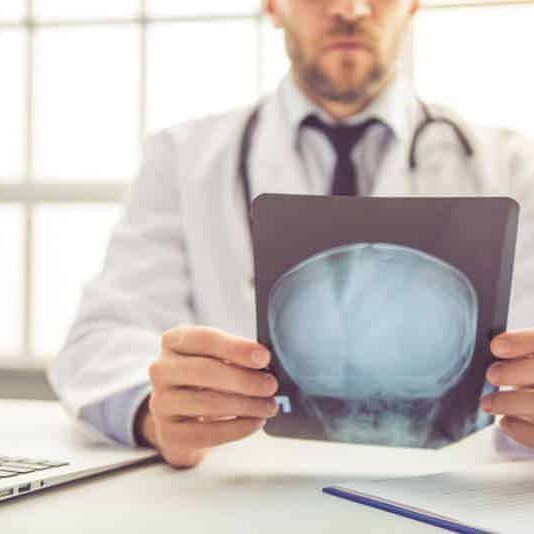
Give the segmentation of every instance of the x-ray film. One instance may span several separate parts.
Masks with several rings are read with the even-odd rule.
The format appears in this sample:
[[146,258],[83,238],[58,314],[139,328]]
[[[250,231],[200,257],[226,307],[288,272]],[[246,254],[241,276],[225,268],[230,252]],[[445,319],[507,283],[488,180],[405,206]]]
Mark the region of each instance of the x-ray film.
[[281,384],[277,396],[281,412],[264,427],[268,433],[279,436],[404,447],[437,448],[456,442],[492,423],[494,418],[479,409],[479,398],[494,389],[485,379],[485,371],[493,360],[488,347],[492,336],[506,328],[518,214],[517,205],[510,199],[482,198],[343,198],[270,194],[259,197],[253,204],[253,218],[258,338],[273,354],[272,370]]

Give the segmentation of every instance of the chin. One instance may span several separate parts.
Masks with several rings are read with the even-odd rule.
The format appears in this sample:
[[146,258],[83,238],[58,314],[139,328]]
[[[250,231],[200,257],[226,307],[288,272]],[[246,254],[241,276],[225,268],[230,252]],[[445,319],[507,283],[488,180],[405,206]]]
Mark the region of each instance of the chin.
[[342,95],[357,92],[367,83],[372,69],[372,65],[352,61],[349,63],[337,63],[328,65],[323,69],[324,77],[328,81],[328,85],[332,88],[335,93]]
[[341,102],[346,101],[352,101],[356,98],[359,98],[362,94],[366,92],[367,84],[365,78],[352,79],[348,80],[345,78],[341,79],[329,79],[328,90],[329,95],[332,100],[337,100]]

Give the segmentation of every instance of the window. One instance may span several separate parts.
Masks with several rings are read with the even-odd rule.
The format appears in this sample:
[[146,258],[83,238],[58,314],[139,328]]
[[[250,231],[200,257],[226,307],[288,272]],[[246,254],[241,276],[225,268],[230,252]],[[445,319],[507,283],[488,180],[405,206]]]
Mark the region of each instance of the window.
[[281,35],[260,17],[260,0],[205,0],[201,2],[180,0],[1,0],[0,5],[0,67],[2,71],[0,106],[0,256],[3,265],[0,271],[0,365],[42,366],[60,350],[80,299],[82,286],[100,270],[108,238],[120,214],[120,203],[126,187],[135,176],[143,139],[151,132],[192,117],[254,102],[277,83],[287,69]]
[[431,8],[422,10],[417,16],[414,31],[414,70],[416,84],[422,99],[446,104],[475,124],[507,127],[520,130],[534,138],[534,106],[531,101],[534,90],[534,71],[530,68],[534,46],[534,2],[499,2],[477,0],[468,2],[470,7]]
[[[0,0],[0,66],[3,75],[0,90],[0,232],[0,365],[41,366],[60,349],[79,301],[81,288],[100,268],[109,235],[120,214],[120,204],[124,191],[135,175],[142,141],[148,133],[189,118],[253,102],[274,88],[288,67],[282,35],[260,15],[260,0]],[[534,134],[534,115],[529,96],[534,92],[534,79],[528,54],[534,47],[534,1],[427,0],[414,27],[414,74],[422,98],[445,102],[479,123],[504,124]]]

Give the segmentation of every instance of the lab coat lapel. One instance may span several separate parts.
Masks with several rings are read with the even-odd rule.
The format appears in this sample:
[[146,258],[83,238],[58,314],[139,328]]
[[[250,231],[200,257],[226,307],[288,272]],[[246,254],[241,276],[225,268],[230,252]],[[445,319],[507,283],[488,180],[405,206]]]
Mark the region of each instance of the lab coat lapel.
[[373,181],[374,185],[371,191],[371,196],[411,196],[417,194],[419,185],[409,167],[409,154],[414,133],[423,118],[422,108],[411,82],[401,78],[398,98],[400,102],[396,110],[401,120],[397,121],[395,138],[390,141],[389,146],[385,147],[383,157]]
[[414,184],[409,171],[406,149],[401,143],[395,143],[385,154],[377,172],[374,182],[374,186],[370,195],[378,197],[383,196],[389,197],[394,196],[408,196],[414,194]]
[[[459,140],[450,125],[441,123],[431,124],[419,138],[416,149],[417,168],[415,172],[409,169],[409,154],[416,126],[422,123],[424,116],[421,112],[417,113],[412,112],[407,115],[408,122],[412,116],[417,117],[415,122],[411,124],[411,131],[404,143],[399,143],[383,161],[373,194],[377,196],[409,195],[426,196],[455,196],[476,195],[481,193],[480,184],[472,178],[475,176],[492,176],[491,169],[477,166],[480,158],[468,158],[464,152]],[[462,132],[467,133],[469,141],[475,148],[475,154],[481,152],[477,139],[467,124],[460,117],[441,107],[430,106],[431,117],[445,117],[460,125]],[[493,189],[497,195],[498,188],[487,184],[486,189]]]
[[267,193],[314,194],[313,188],[294,143],[294,133],[284,112],[279,93],[275,93],[263,105],[256,133],[253,139],[250,162],[250,170],[252,191],[253,197]]
[[[278,92],[266,99],[262,106],[257,127],[253,135],[248,163],[250,186],[253,199],[264,193],[284,193],[307,194],[313,193],[305,172],[304,167],[293,144],[293,137],[289,122],[285,119]],[[253,249],[248,218],[248,213],[243,202],[243,192],[240,180],[230,180],[231,185],[226,194],[222,193],[223,203],[226,207],[228,231],[230,245],[234,249],[235,257],[240,266],[239,272],[243,273],[242,285],[247,313],[253,310],[254,300],[251,282],[254,276]],[[229,160],[228,174],[233,175],[237,163],[232,156]],[[255,326],[251,323],[247,334],[252,335]],[[238,203],[236,212],[236,198]]]
[[[472,181],[466,177],[466,160],[458,157],[458,142],[440,141],[439,134],[437,138],[429,128],[429,135],[427,139],[422,139],[418,148],[419,157],[416,172],[409,169],[408,152],[406,148],[399,144],[389,153],[385,155],[384,160],[380,167],[372,196],[458,196],[475,194]],[[439,125],[433,126],[438,131]]]
[[[413,175],[414,193],[423,196],[461,196],[478,194],[470,174],[470,162],[464,153],[457,137],[449,125],[440,123],[430,125],[427,130],[420,138],[417,149],[417,172]],[[434,112],[434,116],[443,116],[443,113]]]

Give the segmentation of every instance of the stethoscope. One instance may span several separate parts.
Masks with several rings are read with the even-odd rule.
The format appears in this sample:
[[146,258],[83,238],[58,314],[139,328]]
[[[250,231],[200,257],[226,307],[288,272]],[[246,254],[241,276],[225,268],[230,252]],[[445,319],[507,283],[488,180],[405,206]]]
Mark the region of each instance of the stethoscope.
[[[247,208],[248,220],[252,232],[251,210],[252,202],[250,171],[249,166],[253,139],[258,125],[261,109],[261,105],[257,105],[248,118],[245,124],[239,149],[238,170],[238,175],[241,182]],[[444,117],[434,117],[425,103],[420,100],[420,105],[423,112],[423,119],[416,129],[412,140],[409,152],[409,165],[411,173],[418,169],[417,148],[420,138],[429,127],[436,124],[444,124],[450,127],[453,131],[466,158],[472,158],[474,154],[474,150],[466,135],[459,126],[451,119]]]

